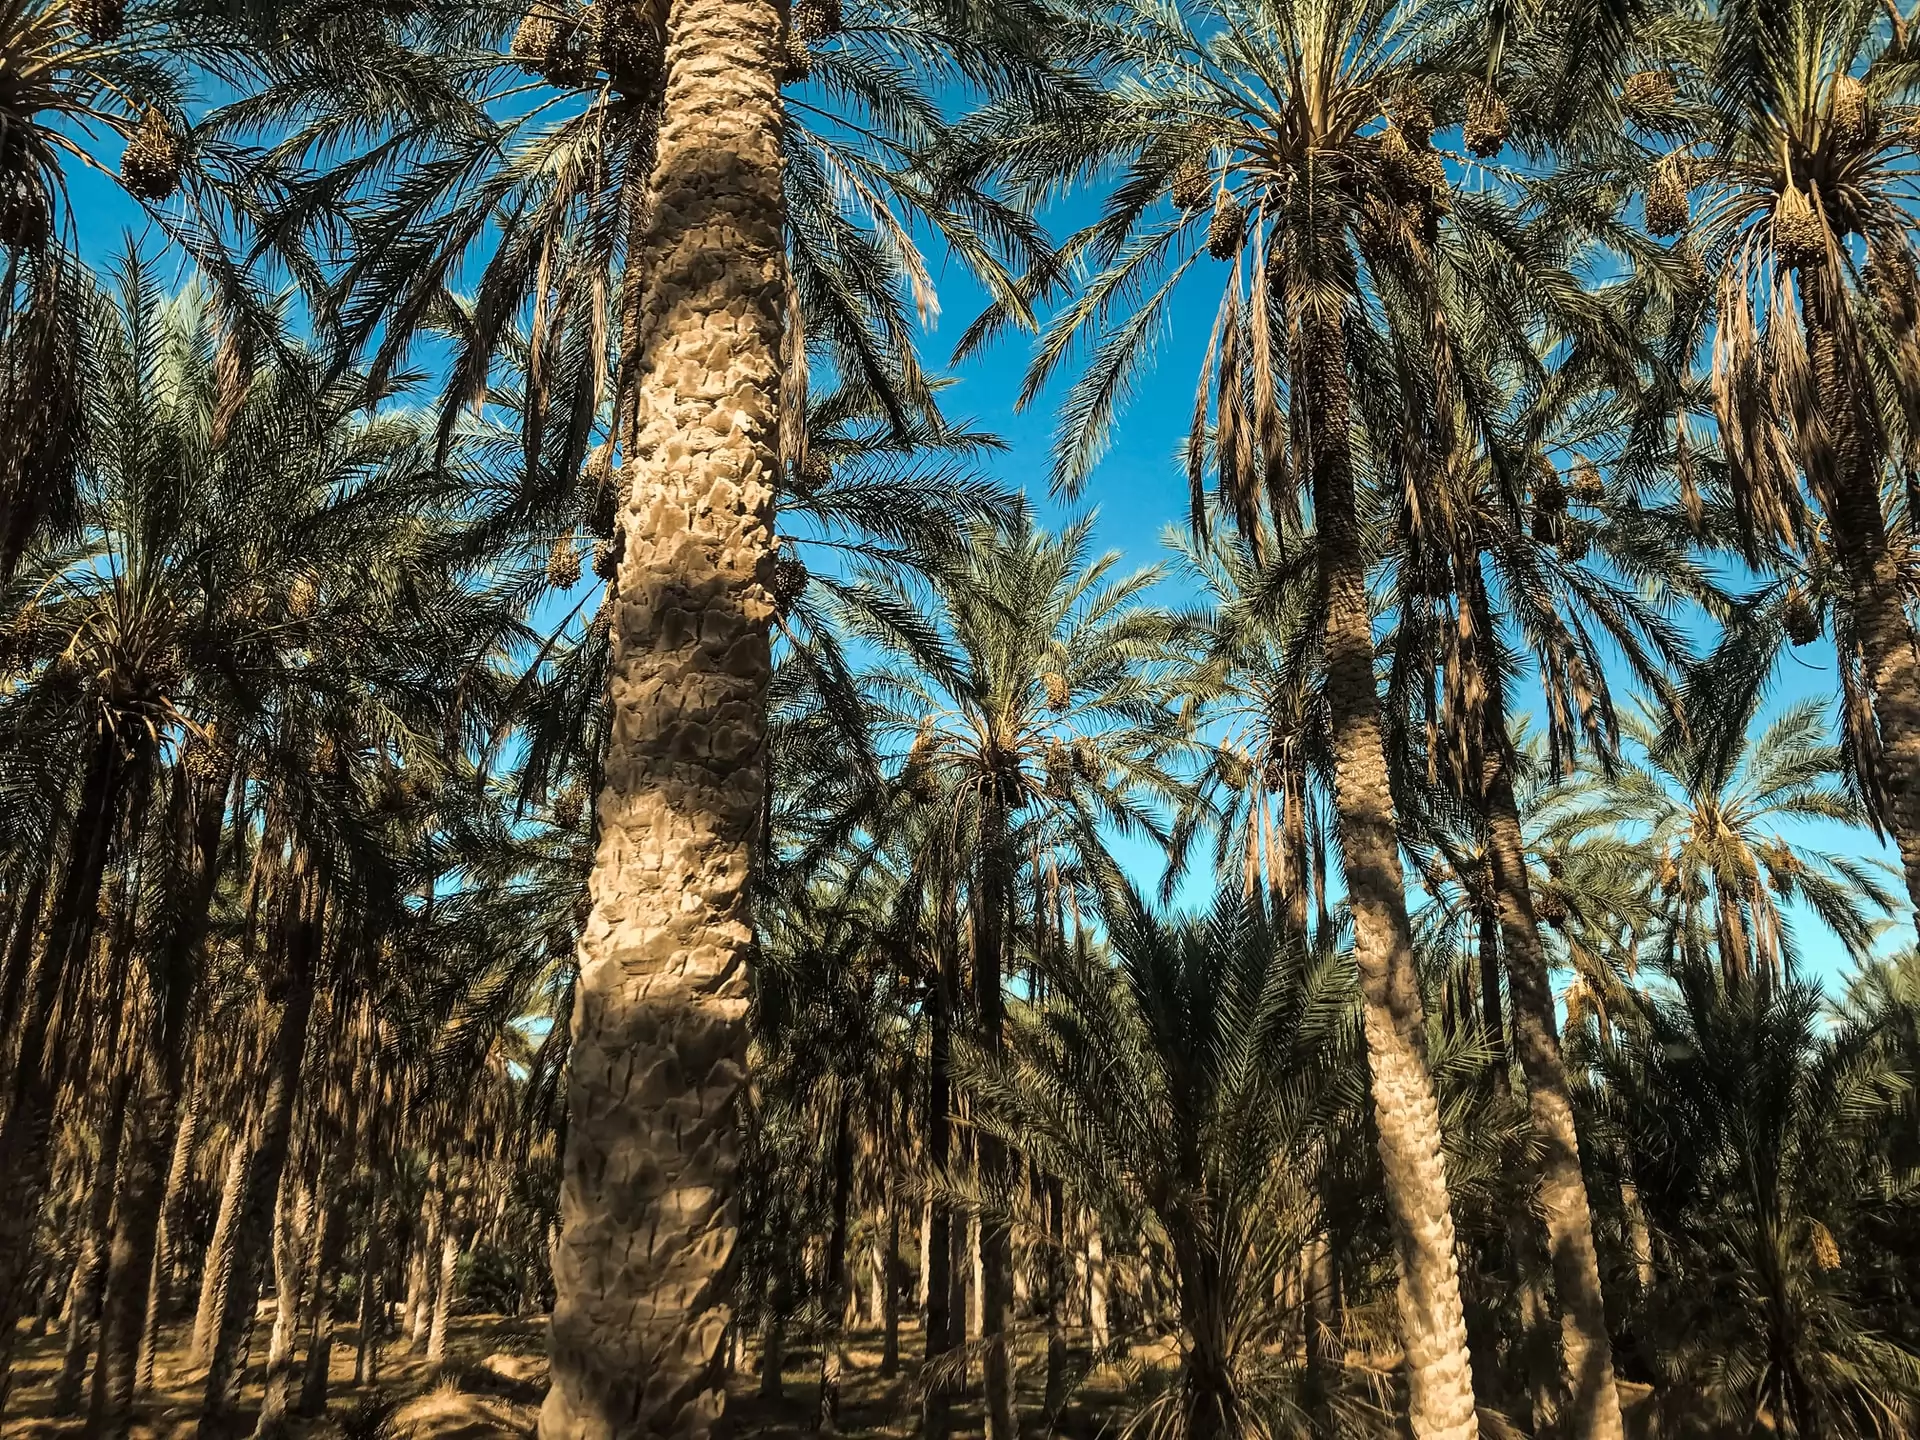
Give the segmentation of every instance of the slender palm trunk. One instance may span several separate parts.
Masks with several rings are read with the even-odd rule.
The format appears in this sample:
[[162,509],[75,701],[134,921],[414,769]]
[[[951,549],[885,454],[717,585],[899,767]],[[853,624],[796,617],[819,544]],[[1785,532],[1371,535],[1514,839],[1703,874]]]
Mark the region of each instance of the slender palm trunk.
[[1097,1215],[1089,1211],[1087,1218],[1087,1309],[1090,1338],[1096,1351],[1104,1350],[1110,1344],[1109,1305],[1109,1275],[1102,1234]]
[[854,1160],[852,1117],[843,1085],[835,1105],[831,1215],[823,1278],[824,1323],[820,1343],[820,1373],[814,1429],[823,1434],[836,1434],[839,1423],[843,1317],[848,1296],[848,1237],[852,1195]]
[[[19,1012],[33,958],[35,942],[41,933],[48,884],[56,863],[52,857],[34,868],[31,881],[14,914],[12,931],[0,973],[0,1036],[11,1037],[18,1032]],[[5,1073],[5,1060],[12,1043],[9,1039],[0,1042],[0,1073]]]
[[[1010,898],[1011,865],[1007,854],[1009,817],[998,794],[988,799],[981,843],[979,891],[974,930],[975,942],[974,973],[980,1042],[988,1055],[999,1055],[1004,1045],[1004,944]],[[1008,1324],[1011,1305],[1012,1241],[1010,1224],[997,1211],[979,1216],[978,1292],[983,1359],[986,1440],[1016,1440],[1014,1358]],[[1011,1183],[1010,1158],[999,1138],[977,1130],[975,1140],[983,1185],[989,1191]]]
[[120,1036],[127,999],[120,993],[125,955],[116,955],[111,1011],[104,1052],[113,1073],[100,1119],[100,1148],[89,1193],[85,1228],[68,1304],[69,1318],[62,1367],[54,1385],[53,1404],[55,1414],[73,1415],[79,1408],[96,1339],[111,1257],[116,1192],[119,1186],[128,1102],[136,1067],[120,1059]]
[[288,1193],[295,1185],[282,1184],[271,1245],[271,1259],[274,1281],[274,1321],[270,1336],[261,1405],[254,1430],[254,1440],[274,1440],[285,1433],[288,1423],[298,1324],[307,1277],[302,1266],[302,1254],[318,1203],[318,1187],[299,1186],[298,1199]]
[[302,1417],[320,1416],[326,1408],[334,1334],[334,1307],[339,1274],[345,1253],[347,1236],[348,1186],[337,1185],[331,1201],[321,1213],[309,1264],[308,1299],[302,1325],[309,1337],[300,1390],[295,1410]]
[[119,1202],[101,1322],[100,1353],[93,1384],[88,1425],[89,1440],[125,1440],[137,1387],[150,1384],[158,1328],[168,1296],[166,1278],[179,1201],[191,1159],[197,1109],[186,1100],[194,1005],[218,869],[228,781],[224,778],[201,789],[194,798],[181,906],[169,908],[154,977],[158,1015],[153,1039],[142,1060],[141,1101],[130,1118],[125,1180]]
[[880,1377],[890,1379],[898,1373],[900,1354],[899,1260],[901,1204],[892,1176],[888,1180],[883,1248],[879,1257],[880,1317],[883,1332]]
[[764,784],[765,703],[770,676],[771,501],[780,463],[778,391],[784,307],[779,88],[782,12],[773,0],[707,0],[669,10],[665,103],[642,260],[647,269],[635,365],[637,442],[626,459],[625,544],[613,606],[612,725],[599,808],[599,840],[576,994],[553,1345],[552,1386],[540,1420],[542,1440],[611,1440],[648,1434],[700,1440],[725,1409],[715,1361],[732,1316],[724,1285],[737,1227],[735,1105],[746,1053],[747,877]]
[[321,936],[321,906],[297,880],[287,901],[287,924],[285,996],[267,1061],[267,1086],[239,1205],[231,1268],[212,1341],[198,1430],[199,1440],[212,1440],[224,1431],[239,1379],[239,1369],[258,1294],[260,1262],[272,1240],[278,1195],[290,1147],[294,1106],[298,1094],[315,991]]
[[[945,1386],[936,1382],[929,1373],[954,1349],[952,1292],[953,1288],[952,1247],[953,1210],[943,1197],[929,1199],[927,1260],[923,1272],[926,1300],[923,1370],[924,1408],[921,1428],[927,1440],[946,1440],[951,1428],[951,1402]],[[933,1174],[943,1175],[951,1163],[951,1025],[959,990],[957,946],[943,936],[938,961],[939,970],[929,1001],[928,1161]]]
[[1478,1432],[1437,1101],[1426,1058],[1425,1021],[1415,966],[1379,710],[1363,545],[1356,509],[1348,429],[1350,408],[1344,336],[1338,316],[1303,315],[1306,411],[1312,426],[1309,451],[1315,515],[1323,558],[1321,576],[1326,623],[1326,696],[1332,732],[1339,839],[1352,910],[1378,1139],[1399,1279],[1399,1316],[1408,1369],[1411,1425],[1418,1440],[1461,1440]]
[[214,1229],[203,1260],[198,1302],[188,1359],[189,1369],[200,1369],[209,1362],[234,1263],[234,1256],[254,1141],[252,1116],[244,1112],[236,1117],[237,1125],[229,1150]]
[[450,1196],[443,1216],[439,1245],[433,1260],[436,1269],[433,1298],[427,1334],[426,1359],[430,1370],[437,1372],[445,1363],[452,1298],[456,1282],[458,1260],[462,1249],[459,1222],[454,1201]]
[[[1497,675],[1490,684],[1487,705],[1485,801],[1491,864],[1511,994],[1515,1043],[1527,1085],[1531,1130],[1539,1152],[1537,1190],[1561,1312],[1561,1349],[1569,1386],[1568,1431],[1577,1440],[1619,1440],[1625,1431],[1616,1386],[1589,1204],[1582,1173],[1576,1124],[1558,1038],[1548,965],[1531,898],[1520,818],[1513,787],[1503,698]],[[1476,624],[1490,637],[1492,623],[1484,592],[1476,591]]]
[[125,751],[119,737],[103,729],[93,737],[65,869],[47,938],[28,997],[0,1137],[0,1397],[3,1413],[10,1386],[19,1319],[30,1301],[35,1272],[34,1237],[50,1170],[55,1113],[84,961],[90,950],[102,879],[124,801],[131,795],[137,813],[150,750],[137,737]]
[[1826,506],[1832,546],[1847,582],[1852,624],[1863,654],[1882,750],[1882,771],[1888,823],[1899,849],[1911,901],[1920,915],[1920,659],[1905,605],[1905,590],[1898,562],[1890,547],[1879,492],[1879,461],[1872,438],[1877,431],[1864,381],[1848,357],[1838,312],[1840,301],[1828,293],[1829,279],[1806,268],[1801,271],[1804,330],[1819,415],[1831,435],[1831,477],[1819,486],[1818,465],[1809,465]]

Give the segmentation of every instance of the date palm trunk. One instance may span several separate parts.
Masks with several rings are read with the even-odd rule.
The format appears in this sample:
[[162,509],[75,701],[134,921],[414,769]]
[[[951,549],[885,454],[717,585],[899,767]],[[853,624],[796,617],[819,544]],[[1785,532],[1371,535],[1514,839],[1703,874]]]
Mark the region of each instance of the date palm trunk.
[[[975,922],[974,974],[980,1043],[986,1054],[998,1056],[1004,1046],[1004,945],[1010,899],[1012,865],[1007,853],[1009,821],[1003,798],[996,791],[986,802],[979,860],[979,891]],[[986,1440],[1016,1440],[1014,1357],[1009,1330],[1012,1271],[1012,1235],[1008,1220],[995,1207],[978,1215],[978,1289],[982,1346]],[[989,1193],[1011,1184],[1010,1161],[1005,1144],[995,1136],[976,1130],[978,1161],[983,1188]]]
[[1409,1417],[1416,1440],[1463,1440],[1478,1432],[1438,1106],[1427,1062],[1425,1020],[1415,965],[1379,709],[1362,533],[1358,522],[1349,435],[1350,393],[1341,317],[1312,308],[1301,317],[1306,413],[1311,419],[1308,452],[1315,516],[1323,558],[1320,575],[1326,631],[1326,696],[1332,735],[1338,837],[1352,912],[1374,1107],[1399,1284],[1398,1309],[1409,1383]]
[[745,893],[763,792],[773,494],[778,477],[783,270],[780,68],[782,13],[773,0],[707,0],[671,6],[667,30],[665,102],[642,250],[646,272],[634,367],[636,443],[625,459],[624,549],[611,606],[613,722],[598,810],[599,836],[576,992],[550,1390],[539,1421],[543,1440],[613,1440],[642,1435],[702,1440],[725,1410],[716,1359],[733,1314],[725,1287],[737,1226],[736,1097],[745,1068],[747,973],[752,943]]
[[331,1362],[335,1333],[334,1312],[339,1273],[346,1252],[348,1188],[345,1184],[336,1187],[331,1203],[321,1212],[310,1264],[310,1278],[303,1326],[309,1337],[295,1413],[303,1417],[316,1417],[326,1412]]
[[66,863],[48,934],[24,1008],[20,1042],[9,1081],[7,1110],[0,1128],[0,1287],[0,1413],[4,1412],[12,1377],[12,1359],[19,1332],[18,1320],[31,1299],[35,1270],[34,1237],[50,1172],[55,1113],[81,975],[90,948],[107,858],[126,805],[137,813],[142,806],[150,746],[138,735],[124,747],[121,738],[102,725],[91,741]]
[[[953,1270],[952,1257],[953,1207],[940,1195],[928,1200],[927,1256],[923,1274],[926,1302],[923,1367],[923,1404],[922,1431],[927,1440],[946,1440],[951,1430],[951,1402],[946,1386],[934,1380],[931,1371],[943,1362],[954,1347]],[[952,1160],[952,1091],[950,1075],[953,1015],[959,992],[958,948],[944,933],[939,948],[938,971],[929,1001],[928,1161],[934,1175],[943,1175]]]
[[1825,503],[1832,547],[1846,581],[1852,623],[1864,660],[1880,740],[1886,819],[1897,844],[1910,897],[1920,916],[1920,656],[1906,608],[1900,566],[1890,544],[1880,498],[1880,464],[1873,437],[1877,432],[1864,377],[1844,340],[1839,298],[1831,293],[1832,278],[1809,268],[1801,270],[1802,314],[1817,411],[1831,438],[1831,449],[1807,467]]
[[201,1369],[208,1363],[232,1271],[240,1217],[247,1182],[249,1159],[253,1146],[253,1119],[250,1102],[235,1118],[236,1126],[228,1153],[214,1228],[203,1259],[198,1300],[188,1358],[189,1369]]
[[[1520,817],[1513,785],[1505,703],[1500,677],[1494,673],[1487,687],[1484,792],[1489,841],[1488,852],[1512,1003],[1513,1039],[1527,1085],[1530,1126],[1539,1157],[1536,1187],[1561,1314],[1561,1348],[1569,1399],[1563,1430],[1577,1440],[1621,1440],[1625,1429],[1617,1392],[1589,1204],[1582,1171],[1575,1118],[1558,1038],[1548,965],[1531,896]],[[1485,589],[1474,585],[1475,627],[1485,637],[1495,633]]]
[[88,1440],[126,1440],[136,1389],[149,1384],[161,1314],[168,1300],[169,1240],[190,1163],[197,1110],[186,1098],[194,1005],[218,871],[228,778],[188,791],[191,782],[183,773],[178,782],[192,797],[182,880],[183,903],[166,909],[160,952],[151,973],[156,990],[156,1029],[141,1061],[141,1102],[130,1116],[125,1177],[118,1205],[101,1319],[100,1351],[89,1405]]
[[290,1147],[294,1107],[299,1090],[317,979],[322,909],[304,876],[295,880],[287,900],[284,997],[267,1059],[267,1082],[255,1142],[247,1159],[237,1214],[229,1274],[213,1334],[197,1433],[199,1440],[214,1440],[225,1432],[239,1379],[239,1370],[258,1295],[260,1264],[272,1242],[278,1197]]
[[853,1126],[845,1083],[841,1084],[835,1104],[831,1212],[822,1288],[824,1313],[819,1356],[819,1381],[815,1420],[815,1431],[829,1435],[838,1433],[839,1422],[844,1318],[849,1288],[848,1242],[854,1167]]

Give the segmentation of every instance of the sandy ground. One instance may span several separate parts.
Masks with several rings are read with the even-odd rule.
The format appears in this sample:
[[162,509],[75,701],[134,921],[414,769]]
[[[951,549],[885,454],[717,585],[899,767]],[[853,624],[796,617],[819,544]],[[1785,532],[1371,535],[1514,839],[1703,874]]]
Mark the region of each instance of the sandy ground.
[[[450,1329],[448,1365],[437,1375],[403,1343],[383,1346],[375,1384],[356,1387],[352,1380],[358,1339],[353,1325],[339,1327],[333,1354],[327,1415],[291,1421],[292,1440],[375,1440],[355,1432],[354,1412],[365,1400],[390,1399],[399,1403],[384,1440],[519,1440],[533,1433],[546,1378],[544,1317],[473,1316],[455,1319]],[[914,1384],[921,1344],[917,1332],[903,1330],[901,1374],[882,1380],[880,1334],[869,1330],[850,1334],[842,1380],[841,1433],[901,1440],[918,1432],[920,1400]],[[759,1396],[758,1355],[744,1352],[730,1388],[729,1408],[739,1440],[793,1440],[813,1433],[819,1377],[818,1351],[796,1342],[785,1356],[782,1398],[770,1401]],[[61,1361],[63,1338],[58,1333],[25,1340],[17,1356],[16,1386],[0,1430],[0,1440],[80,1440],[82,1419],[52,1415],[51,1387]],[[194,1440],[199,1412],[201,1376],[184,1365],[187,1326],[169,1334],[157,1360],[154,1391],[140,1399],[134,1440]],[[252,1433],[260,1395],[269,1320],[263,1307],[230,1434],[236,1440]],[[1020,1401],[1038,1434],[1044,1362],[1037,1351],[1021,1358]],[[978,1435],[982,1428],[977,1399],[955,1407],[955,1436]],[[1089,1432],[1085,1411],[1077,1405],[1061,1418],[1060,1432],[1070,1435]]]

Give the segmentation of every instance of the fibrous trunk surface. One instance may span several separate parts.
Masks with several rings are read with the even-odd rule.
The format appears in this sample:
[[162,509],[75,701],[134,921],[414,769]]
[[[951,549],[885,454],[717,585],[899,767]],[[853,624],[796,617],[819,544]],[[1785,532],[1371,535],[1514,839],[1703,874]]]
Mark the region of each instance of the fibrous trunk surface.
[[732,1315],[721,1285],[737,1229],[734,1106],[746,1050],[747,876],[764,784],[764,706],[770,671],[771,510],[778,465],[779,363],[783,310],[778,8],[769,0],[709,0],[671,7],[665,107],[641,262],[646,268],[635,372],[635,445],[626,458],[625,546],[612,605],[612,728],[598,813],[599,837],[575,1003],[550,1392],[540,1420],[544,1440],[660,1435],[700,1440],[724,1408],[714,1361]]

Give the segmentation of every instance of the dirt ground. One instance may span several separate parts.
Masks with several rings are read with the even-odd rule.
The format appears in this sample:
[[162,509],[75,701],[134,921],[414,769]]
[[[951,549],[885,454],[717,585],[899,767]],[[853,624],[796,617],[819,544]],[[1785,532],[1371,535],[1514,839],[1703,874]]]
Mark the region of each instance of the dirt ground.
[[[456,1318],[449,1329],[448,1362],[438,1376],[402,1342],[389,1343],[381,1349],[375,1384],[353,1385],[357,1337],[353,1325],[340,1326],[332,1354],[332,1381],[326,1416],[291,1421],[290,1440],[377,1440],[354,1423],[361,1403],[379,1398],[399,1402],[383,1440],[519,1440],[532,1434],[546,1383],[545,1317],[482,1316]],[[920,1342],[917,1333],[903,1330],[901,1374],[890,1380],[880,1378],[881,1338],[877,1330],[851,1333],[841,1383],[841,1434],[901,1440],[918,1432],[919,1398],[913,1387]],[[813,1434],[819,1379],[818,1350],[795,1343],[785,1357],[782,1398],[770,1401],[759,1396],[758,1356],[749,1351],[738,1356],[728,1404],[740,1440],[793,1440]],[[61,1362],[63,1340],[58,1332],[23,1342],[16,1358],[16,1385],[0,1430],[0,1440],[80,1440],[82,1419],[53,1416],[51,1390]],[[133,1440],[194,1440],[199,1410],[201,1376],[184,1365],[188,1326],[169,1334],[156,1362],[154,1390],[140,1400]],[[230,1434],[236,1440],[251,1434],[260,1397],[268,1319],[263,1308]],[[1038,1352],[1022,1358],[1019,1372],[1022,1407],[1038,1412],[1044,1364]],[[955,1436],[982,1432],[977,1402],[955,1407]],[[1076,1407],[1063,1417],[1062,1433],[1086,1432],[1084,1413]]]

